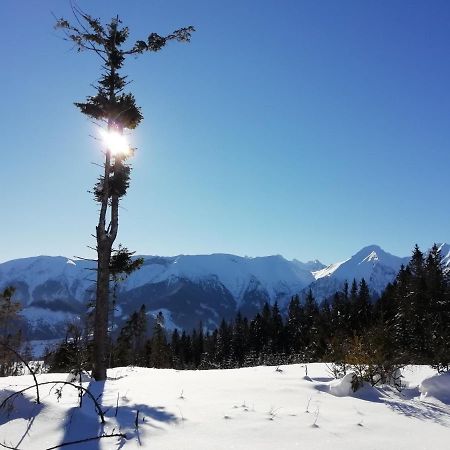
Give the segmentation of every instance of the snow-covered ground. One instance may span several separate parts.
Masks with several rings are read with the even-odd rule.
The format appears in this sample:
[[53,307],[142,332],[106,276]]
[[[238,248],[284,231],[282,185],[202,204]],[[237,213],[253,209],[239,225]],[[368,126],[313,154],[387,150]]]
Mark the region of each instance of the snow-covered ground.
[[[154,450],[207,449],[328,449],[344,450],[393,449],[443,450],[449,448],[450,426],[450,406],[444,402],[449,398],[441,391],[450,389],[449,375],[434,377],[434,371],[426,367],[409,367],[404,372],[407,388],[400,394],[392,389],[363,388],[357,395],[347,395],[345,382],[333,382],[325,364],[309,364],[307,377],[304,366],[261,367],[230,370],[198,371],[183,371],[136,368],[119,368],[108,371],[109,378],[106,383],[91,383],[90,388],[106,411],[106,426],[102,429],[90,400],[85,398],[82,410],[77,407],[77,392],[67,385],[58,401],[55,387],[49,385],[41,387],[42,405],[35,405],[33,389],[16,400],[14,411],[0,413],[0,441],[14,448],[28,450],[44,450],[60,443],[94,436],[103,432],[120,431],[127,434],[128,440],[109,438],[66,447],[72,449],[98,450],[103,449],[150,449]],[[32,383],[31,376],[0,378],[1,398]],[[41,382],[66,379],[67,375],[46,374],[37,376]],[[139,409],[139,427],[135,429],[136,413]],[[114,413],[117,400],[119,405],[117,418]]]

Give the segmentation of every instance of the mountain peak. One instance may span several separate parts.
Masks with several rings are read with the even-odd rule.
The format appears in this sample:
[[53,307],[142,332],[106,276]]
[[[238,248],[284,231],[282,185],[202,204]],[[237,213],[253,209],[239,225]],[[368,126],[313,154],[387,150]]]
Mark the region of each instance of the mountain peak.
[[362,262],[374,262],[379,260],[378,254],[373,250],[369,255],[362,260]]
[[353,257],[365,255],[363,256],[367,256],[373,253],[377,254],[381,254],[386,253],[380,246],[375,244],[371,244],[371,245],[366,246],[359,250]]

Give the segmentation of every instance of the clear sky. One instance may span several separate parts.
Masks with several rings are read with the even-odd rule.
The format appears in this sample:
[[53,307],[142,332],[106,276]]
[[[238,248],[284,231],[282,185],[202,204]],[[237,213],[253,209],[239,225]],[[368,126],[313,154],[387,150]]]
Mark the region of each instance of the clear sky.
[[[149,54],[128,62],[125,70],[134,82],[130,87],[146,119],[130,138],[139,150],[133,161],[132,185],[122,207],[118,241],[141,254],[171,255],[222,252],[253,256],[277,254],[302,260],[317,258],[327,263],[345,259],[365,245],[375,243],[394,254],[408,255],[415,242],[425,248],[435,242],[450,241],[450,2],[446,0],[340,0],[190,0],[79,0],[78,5],[93,15],[108,19],[118,13],[137,40],[154,31],[164,35],[179,27],[193,25],[198,29],[189,45],[173,43],[158,54]],[[95,92],[89,85],[99,77],[99,61],[91,54],[74,52],[53,28],[53,14],[71,19],[68,0],[1,0],[0,9],[2,26],[0,83],[3,94],[0,108],[2,169],[1,176],[0,261],[37,254],[95,256],[86,246],[92,244],[98,210],[88,191],[96,180],[101,160],[99,144],[89,136],[96,131],[72,104]]]

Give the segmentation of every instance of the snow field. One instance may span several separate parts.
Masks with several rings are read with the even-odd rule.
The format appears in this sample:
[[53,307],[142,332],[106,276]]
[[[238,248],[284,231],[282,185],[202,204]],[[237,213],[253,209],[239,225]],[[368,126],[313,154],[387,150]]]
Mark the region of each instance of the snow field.
[[[308,364],[308,377],[302,365],[281,366],[277,371],[275,367],[261,367],[227,370],[195,371],[183,371],[126,367],[109,370],[107,383],[91,383],[90,390],[101,400],[107,422],[103,430],[91,402],[86,397],[80,410],[76,391],[68,386],[63,389],[62,397],[58,401],[55,387],[48,385],[41,388],[42,406],[34,404],[34,390],[29,390],[17,402],[9,417],[4,410],[0,416],[0,442],[25,450],[44,450],[59,443],[94,436],[103,432],[121,431],[127,434],[128,439],[106,438],[96,441],[67,447],[73,449],[97,450],[116,449],[209,449],[260,449],[264,450],[305,448],[321,450],[402,449],[447,449],[450,432],[450,406],[438,401],[421,401],[419,386],[422,380],[434,387],[433,395],[438,396],[443,382],[429,379],[436,373],[427,367],[411,367],[404,371],[407,388],[400,394],[389,388],[379,389],[365,387],[355,395],[345,395],[345,381],[332,380],[325,364]],[[1,399],[9,392],[33,384],[30,376],[0,378]],[[40,381],[67,380],[67,374],[47,374],[38,376]],[[341,383],[340,396],[332,395]],[[137,431],[135,425],[137,409],[139,414]],[[114,413],[117,401],[119,406],[116,418]]]

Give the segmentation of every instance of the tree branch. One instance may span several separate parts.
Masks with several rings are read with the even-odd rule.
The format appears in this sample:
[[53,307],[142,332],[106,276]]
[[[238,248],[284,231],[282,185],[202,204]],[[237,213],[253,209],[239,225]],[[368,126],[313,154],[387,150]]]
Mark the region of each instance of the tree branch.
[[[93,402],[96,410],[101,420],[101,423],[104,424],[105,422],[104,414],[97,400],[89,390],[80,385],[75,384],[67,381],[58,381],[56,382],[52,381],[50,382],[42,382],[37,384],[37,386],[50,385],[48,384],[57,385],[55,384],[69,385],[73,387],[79,391],[81,391],[89,396]],[[15,392],[11,394],[4,399],[0,405],[0,410],[6,405],[8,401],[17,396],[30,389],[34,388],[34,386],[29,386],[21,390]]]
[[18,358],[19,358],[21,362],[25,365],[33,377],[35,383],[36,391],[36,403],[40,405],[40,399],[38,383],[34,370],[32,370],[28,363],[22,357],[19,353],[12,348],[8,346],[8,345],[1,342],[0,341],[0,345],[1,345],[6,349],[11,352]]
[[112,433],[110,434],[102,434],[102,435],[84,439],[73,441],[65,442],[52,447],[47,448],[46,450],[52,450],[66,446],[97,440],[104,438],[119,437],[127,439],[127,435],[123,433]]

